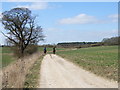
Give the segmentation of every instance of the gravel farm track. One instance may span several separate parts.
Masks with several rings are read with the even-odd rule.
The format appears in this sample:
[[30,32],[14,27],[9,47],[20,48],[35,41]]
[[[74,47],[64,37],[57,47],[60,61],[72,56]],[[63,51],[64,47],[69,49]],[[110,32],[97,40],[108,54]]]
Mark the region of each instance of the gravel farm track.
[[70,61],[64,59],[59,56],[52,54],[47,54],[43,59],[41,66],[40,74],[39,87],[42,88],[118,88],[118,83],[114,81],[111,80],[111,81],[98,76],[77,66],[71,62],[68,62]]

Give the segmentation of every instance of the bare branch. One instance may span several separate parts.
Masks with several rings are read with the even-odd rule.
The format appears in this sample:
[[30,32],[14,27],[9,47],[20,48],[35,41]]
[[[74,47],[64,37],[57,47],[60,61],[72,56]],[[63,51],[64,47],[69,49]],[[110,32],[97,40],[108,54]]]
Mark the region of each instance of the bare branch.
[[1,33],[11,41],[12,41],[16,44],[18,44],[15,40],[6,35],[2,32]]

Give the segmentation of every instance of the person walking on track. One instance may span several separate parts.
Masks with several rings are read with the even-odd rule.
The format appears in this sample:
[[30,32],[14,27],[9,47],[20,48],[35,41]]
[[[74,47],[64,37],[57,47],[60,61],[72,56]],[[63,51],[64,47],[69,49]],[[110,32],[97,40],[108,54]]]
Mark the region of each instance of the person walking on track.
[[44,49],[44,54],[46,54],[47,50],[45,46]]
[[53,48],[53,54],[57,53],[56,52],[56,48],[54,46]]

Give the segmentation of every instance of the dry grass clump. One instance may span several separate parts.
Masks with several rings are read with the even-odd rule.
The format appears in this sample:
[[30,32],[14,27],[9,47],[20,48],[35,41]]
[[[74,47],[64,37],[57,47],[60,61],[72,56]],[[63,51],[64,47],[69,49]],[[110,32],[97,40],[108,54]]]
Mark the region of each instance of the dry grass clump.
[[36,60],[32,67],[30,69],[27,75],[26,76],[24,86],[26,88],[38,88],[39,86],[40,74],[39,70],[40,72],[41,63],[44,56],[43,54],[38,60]]
[[41,55],[38,51],[37,53],[33,54],[30,56],[25,57],[16,61],[16,62],[10,65],[9,65],[6,67],[2,69],[2,74],[1,72],[2,76],[2,88],[23,88],[24,83],[26,74],[28,73],[28,71],[30,68],[34,63],[40,56]]

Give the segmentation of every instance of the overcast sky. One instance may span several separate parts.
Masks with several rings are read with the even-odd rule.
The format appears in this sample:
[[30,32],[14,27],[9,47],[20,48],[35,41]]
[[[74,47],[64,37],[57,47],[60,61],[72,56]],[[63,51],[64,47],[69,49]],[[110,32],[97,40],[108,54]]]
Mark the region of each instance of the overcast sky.
[[[2,1],[2,10],[1,12],[12,9],[12,8],[17,7],[26,7],[28,8],[33,12],[31,13],[38,16],[36,20],[37,24],[42,26],[43,30],[43,32],[46,37],[44,42],[40,42],[40,44],[52,44],[60,42],[65,42],[84,41],[100,41],[104,38],[107,38],[117,36],[118,32],[118,25],[117,27],[118,19],[118,3],[116,2],[5,2],[3,3]],[[0,39],[1,37],[0,43],[2,43],[2,45],[5,41],[4,38],[0,33]],[[3,27],[1,27],[0,26],[1,30],[5,30],[1,28]],[[6,0],[8,1],[10,0]]]

